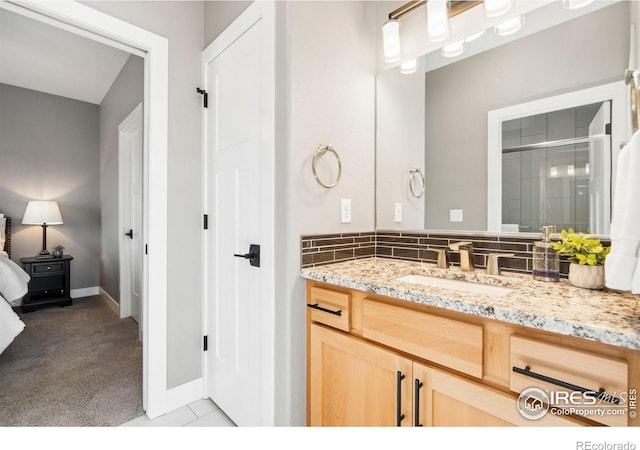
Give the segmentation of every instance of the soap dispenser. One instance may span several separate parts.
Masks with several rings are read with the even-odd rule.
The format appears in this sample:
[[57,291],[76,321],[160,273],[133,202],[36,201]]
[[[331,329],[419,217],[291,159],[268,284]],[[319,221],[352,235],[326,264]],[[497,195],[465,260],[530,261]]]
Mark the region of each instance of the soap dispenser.
[[540,229],[543,231],[544,236],[542,241],[534,242],[533,247],[533,276],[535,280],[546,281],[559,281],[559,255],[553,248],[554,243],[551,240],[551,234],[556,232],[556,226],[545,226]]

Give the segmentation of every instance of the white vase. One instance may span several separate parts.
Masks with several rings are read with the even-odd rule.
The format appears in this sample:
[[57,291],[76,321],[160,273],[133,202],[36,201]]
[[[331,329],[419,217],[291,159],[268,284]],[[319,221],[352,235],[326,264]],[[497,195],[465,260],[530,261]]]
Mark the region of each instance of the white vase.
[[588,289],[601,289],[605,287],[604,265],[597,265],[593,266],[576,264],[577,263],[570,263],[568,278],[570,283],[575,286]]

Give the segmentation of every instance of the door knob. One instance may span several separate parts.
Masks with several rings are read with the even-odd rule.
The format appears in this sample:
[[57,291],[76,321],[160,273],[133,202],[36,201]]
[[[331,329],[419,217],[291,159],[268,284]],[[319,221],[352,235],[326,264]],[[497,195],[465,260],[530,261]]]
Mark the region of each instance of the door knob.
[[133,239],[133,230],[131,229],[126,233],[124,234],[129,237],[131,239]]
[[249,259],[250,265],[256,267],[260,267],[260,245],[250,244],[249,253],[243,254],[234,254],[235,257],[241,257],[239,258]]

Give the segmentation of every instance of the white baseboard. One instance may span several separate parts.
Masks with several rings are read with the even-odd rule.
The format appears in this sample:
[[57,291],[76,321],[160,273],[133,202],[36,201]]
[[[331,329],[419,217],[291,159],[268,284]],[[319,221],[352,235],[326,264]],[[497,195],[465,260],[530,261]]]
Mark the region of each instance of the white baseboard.
[[97,287],[92,287],[76,289],[71,289],[70,291],[70,295],[72,299],[85,297],[98,295],[99,293],[99,287],[95,286]]
[[99,293],[102,297],[103,298],[105,303],[116,313],[119,318],[120,314],[120,307],[119,303],[108,294],[105,290],[100,287],[99,289]]
[[181,385],[167,390],[167,412],[171,411],[203,398],[203,384],[204,380],[202,377]]

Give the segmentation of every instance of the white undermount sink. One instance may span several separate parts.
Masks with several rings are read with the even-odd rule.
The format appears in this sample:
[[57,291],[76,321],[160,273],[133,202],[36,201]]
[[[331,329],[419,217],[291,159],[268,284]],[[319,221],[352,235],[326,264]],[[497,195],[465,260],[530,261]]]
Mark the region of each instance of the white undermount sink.
[[461,280],[455,280],[444,278],[421,275],[409,275],[394,279],[397,281],[420,285],[422,286],[453,290],[474,293],[490,295],[495,297],[508,295],[514,289],[500,286],[489,285]]

